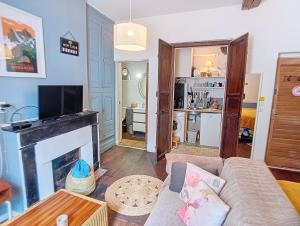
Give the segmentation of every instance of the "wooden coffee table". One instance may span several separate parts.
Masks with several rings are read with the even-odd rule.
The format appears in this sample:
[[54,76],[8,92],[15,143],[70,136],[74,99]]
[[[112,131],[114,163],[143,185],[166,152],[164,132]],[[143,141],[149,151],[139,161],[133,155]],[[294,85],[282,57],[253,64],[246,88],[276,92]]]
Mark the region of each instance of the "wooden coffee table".
[[107,213],[107,204],[103,202],[84,196],[65,190],[60,190],[46,199],[36,204],[14,219],[4,224],[5,225],[31,226],[44,225],[50,226],[51,225],[55,226],[57,217],[63,214],[67,214],[68,218],[69,226],[77,226],[81,225],[86,226],[108,226]]
[[7,207],[8,217],[10,220],[12,216],[12,214],[11,202],[10,201],[12,197],[12,186],[8,183],[2,180],[0,180],[0,204],[6,204]]

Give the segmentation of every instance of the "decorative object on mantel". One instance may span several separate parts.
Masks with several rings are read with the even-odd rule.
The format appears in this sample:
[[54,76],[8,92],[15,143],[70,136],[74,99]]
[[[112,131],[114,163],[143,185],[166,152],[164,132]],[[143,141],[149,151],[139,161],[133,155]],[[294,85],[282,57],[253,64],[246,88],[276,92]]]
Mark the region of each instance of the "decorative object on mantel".
[[107,190],[105,194],[105,199],[109,207],[113,210],[121,214],[129,216],[141,216],[150,213],[156,202],[160,188],[163,182],[156,178],[150,176],[144,175],[133,175],[124,177],[114,182]]
[[114,37],[115,41],[114,41],[116,49],[130,51],[139,51],[146,50],[147,40],[147,28],[143,25],[135,23],[132,22],[132,13],[131,0],[129,0],[130,2],[130,17],[129,22],[117,23],[114,27]]
[[67,176],[66,181],[66,189],[70,191],[84,195],[88,195],[92,193],[95,190],[96,184],[93,168],[89,168],[91,167],[83,160],[78,160],[75,165]]
[[44,48],[43,35],[42,19],[38,17],[18,9],[3,3],[0,3],[0,24],[1,28],[0,37],[0,76],[17,77],[46,78],[45,69]]
[[[68,55],[79,56],[79,44],[76,40],[72,33],[69,30],[67,33],[63,35],[60,39],[60,49],[61,53],[68,54]],[[69,35],[72,39],[69,39],[65,38]]]

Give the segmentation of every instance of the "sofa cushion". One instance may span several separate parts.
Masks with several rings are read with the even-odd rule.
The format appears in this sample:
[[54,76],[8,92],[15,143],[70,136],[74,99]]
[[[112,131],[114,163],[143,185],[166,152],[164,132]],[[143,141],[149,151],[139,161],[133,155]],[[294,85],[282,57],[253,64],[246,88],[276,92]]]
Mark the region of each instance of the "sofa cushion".
[[171,171],[171,179],[169,189],[174,192],[180,193],[183,185],[184,183],[186,171],[187,164],[182,162],[175,162],[172,164]]
[[282,180],[278,180],[278,183],[282,189],[286,194],[293,205],[297,211],[300,217],[300,183],[293,182],[289,181]]
[[197,186],[196,191],[191,194],[187,203],[179,210],[178,214],[183,222],[188,226],[199,226],[200,221],[202,226],[221,226],[230,208],[229,206],[225,204],[211,188],[204,182],[200,181]]
[[169,190],[169,186],[165,186],[163,190],[161,190],[161,191],[156,204],[151,212],[151,213],[144,226],[184,226],[186,225],[182,222],[177,214],[178,210],[184,205],[183,201],[179,199],[179,196],[177,192],[173,192]]
[[227,181],[220,194],[221,199],[229,205],[231,209],[223,225],[226,226],[238,226],[242,225],[251,226],[293,226],[300,225],[300,219],[297,213],[285,194],[281,189],[273,176],[264,162],[241,158],[230,158],[225,161],[223,169],[220,176]]
[[204,182],[212,189],[218,194],[221,190],[225,184],[225,180],[210,173],[206,171],[201,168],[189,163],[187,163],[187,167],[186,172],[184,184],[180,193],[180,197],[183,201],[188,202],[189,198],[193,193],[193,192],[197,192],[197,190],[199,183],[203,181]]
[[167,174],[171,174],[171,167],[173,163],[174,162],[178,162],[191,163],[202,168],[203,169],[215,175],[219,175],[222,170],[223,165],[223,161],[222,158],[218,157],[197,156],[193,155],[175,153],[170,153],[166,154],[166,161],[167,159],[166,170]]

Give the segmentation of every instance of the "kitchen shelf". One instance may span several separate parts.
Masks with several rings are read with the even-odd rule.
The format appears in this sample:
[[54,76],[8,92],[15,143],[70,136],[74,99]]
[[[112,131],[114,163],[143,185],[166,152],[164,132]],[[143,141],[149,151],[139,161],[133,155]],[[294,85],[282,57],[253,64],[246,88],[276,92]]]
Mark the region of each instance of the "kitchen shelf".
[[223,89],[226,87],[193,87],[193,89]]
[[221,76],[215,77],[217,76],[213,77],[202,77],[198,76],[200,77],[196,76],[198,77],[176,77],[176,79],[224,79],[227,77]]
[[222,78],[220,79],[225,79],[225,77],[223,76],[218,76],[204,77],[197,76],[195,77],[188,77],[186,78],[197,79],[211,79],[209,78],[213,79]]

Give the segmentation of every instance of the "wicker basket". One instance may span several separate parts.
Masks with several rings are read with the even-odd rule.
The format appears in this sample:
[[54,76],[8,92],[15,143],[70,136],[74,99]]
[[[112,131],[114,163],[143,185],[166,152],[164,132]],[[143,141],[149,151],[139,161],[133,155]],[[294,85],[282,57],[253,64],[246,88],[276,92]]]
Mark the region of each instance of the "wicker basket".
[[195,144],[197,140],[198,132],[197,130],[189,130],[188,132],[187,130],[188,136],[188,143],[190,143]]
[[73,192],[84,195],[88,195],[91,193],[95,190],[96,184],[95,177],[93,172],[91,169],[91,173],[92,172],[90,176],[85,178],[76,178],[72,177],[71,173],[69,172],[66,179],[66,189]]

